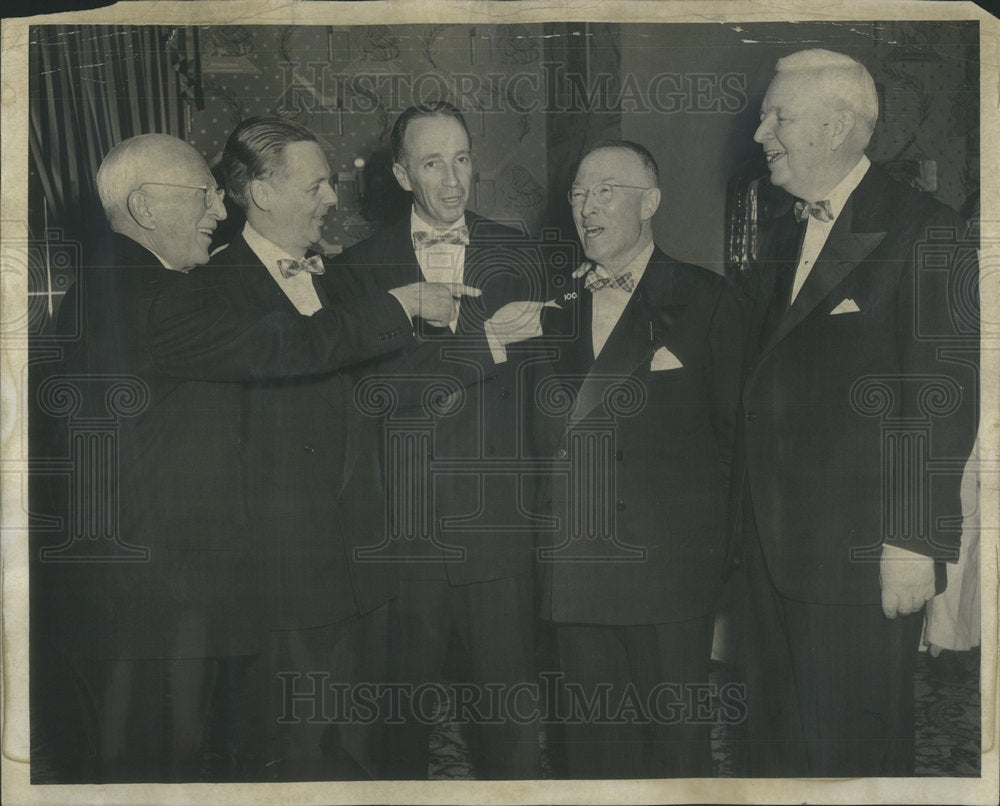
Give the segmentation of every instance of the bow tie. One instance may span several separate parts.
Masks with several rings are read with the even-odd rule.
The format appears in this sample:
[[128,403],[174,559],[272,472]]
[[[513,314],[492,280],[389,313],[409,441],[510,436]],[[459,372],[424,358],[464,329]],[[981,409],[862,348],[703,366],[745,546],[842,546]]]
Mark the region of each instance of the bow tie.
[[834,220],[832,209],[829,200],[824,200],[817,202],[811,204],[803,200],[797,200],[794,206],[794,214],[797,222],[801,223],[811,216],[821,222],[829,222]]
[[469,245],[469,231],[467,225],[454,229],[443,231],[436,230],[432,232],[420,230],[412,232],[412,240],[415,249],[433,246],[440,244]]
[[325,273],[322,257],[318,253],[300,260],[297,260],[284,258],[278,259],[277,264],[279,271],[284,278],[290,278],[301,272],[305,271],[310,274],[321,275]]
[[633,291],[635,284],[630,271],[619,275],[611,275],[604,267],[597,265],[592,265],[591,269],[585,273],[584,289],[595,293],[606,288],[617,288],[629,293]]

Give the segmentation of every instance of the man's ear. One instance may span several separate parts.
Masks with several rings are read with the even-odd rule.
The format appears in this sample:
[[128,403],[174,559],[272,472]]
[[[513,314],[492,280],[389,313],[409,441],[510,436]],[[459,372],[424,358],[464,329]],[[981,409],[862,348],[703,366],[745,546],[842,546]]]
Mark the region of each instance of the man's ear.
[[144,191],[138,190],[134,190],[127,196],[126,205],[129,214],[136,224],[142,228],[148,230],[155,230],[157,226],[153,212],[149,209],[148,199]]
[[271,210],[271,198],[272,188],[267,182],[257,179],[252,179],[249,185],[248,190],[249,202],[253,204],[258,208],[264,211]]
[[831,150],[836,151],[847,139],[853,131],[858,122],[856,114],[851,109],[841,109],[833,117],[831,121],[832,130],[831,135]]
[[402,188],[407,191],[412,191],[412,187],[408,175],[407,169],[401,164],[394,161],[392,169],[395,177]]
[[644,221],[649,220],[654,216],[659,206],[661,199],[661,193],[660,189],[655,187],[644,191],[643,196],[641,210],[641,216]]

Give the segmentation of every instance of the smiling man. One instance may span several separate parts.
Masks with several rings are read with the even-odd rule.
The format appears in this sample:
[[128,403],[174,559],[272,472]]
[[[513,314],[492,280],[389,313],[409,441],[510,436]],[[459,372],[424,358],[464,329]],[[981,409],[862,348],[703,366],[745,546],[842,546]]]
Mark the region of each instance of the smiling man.
[[[967,229],[956,214],[930,196],[893,181],[864,155],[879,113],[875,84],[865,67],[848,56],[824,50],[805,50],[780,59],[763,103],[755,139],[764,150],[773,184],[790,193],[785,213],[763,227],[758,259],[745,278],[750,324],[738,457],[742,536],[744,643],[750,702],[750,773],[765,776],[855,776],[914,774],[913,674],[924,606],[943,577],[940,560],[955,560],[961,531],[960,472],[931,477],[935,460],[963,467],[975,436],[978,350],[977,273],[974,248],[961,246]],[[923,429],[927,454],[906,452],[913,426]],[[948,405],[931,402],[947,388]]]
[[542,548],[543,615],[555,624],[560,666],[567,686],[565,748],[569,778],[703,777],[712,775],[709,727],[697,714],[698,691],[707,691],[714,616],[722,585],[729,478],[738,394],[742,329],[735,295],[724,277],[667,256],[653,241],[652,220],[661,202],[658,165],[646,148],[630,141],[599,142],[584,154],[567,197],[587,260],[573,272],[552,276],[557,306],[543,308],[544,339],[559,352],[554,376],[542,385],[571,391],[559,412],[551,401],[537,410],[540,438],[556,461],[548,498],[560,525]]
[[[60,654],[55,668],[70,677],[52,690],[40,685],[38,713],[51,713],[51,732],[55,774],[66,781],[196,780],[201,772],[211,680],[226,657],[255,653],[259,648],[252,620],[232,619],[232,612],[252,612],[251,568],[242,538],[242,493],[235,477],[218,469],[238,465],[239,389],[221,384],[190,382],[165,372],[152,357],[148,327],[150,311],[161,289],[188,278],[188,270],[209,260],[208,245],[218,222],[226,218],[221,192],[203,158],[191,146],[169,135],[150,134],[129,138],[109,150],[97,174],[97,190],[113,233],[96,255],[90,255],[61,308],[62,330],[72,337],[59,373],[77,389],[81,412],[117,425],[107,456],[118,489],[110,486],[105,507],[92,512],[106,539],[90,541],[100,556],[95,562],[41,563],[33,584],[40,612],[51,614],[52,623],[40,633]],[[77,470],[76,490],[97,490],[103,475],[91,467]],[[69,707],[59,698],[80,690],[78,702]],[[73,523],[81,512],[74,510],[59,513]]]
[[[401,221],[344,251],[337,262],[382,289],[421,280],[465,283],[483,291],[479,299],[464,298],[446,327],[421,327],[426,360],[416,365],[414,348],[379,366],[391,381],[395,372],[401,385],[413,382],[432,387],[467,366],[478,372],[481,382],[468,388],[456,409],[399,413],[433,425],[433,442],[386,481],[390,505],[401,512],[415,534],[386,548],[411,557],[396,559],[402,577],[399,595],[390,605],[389,671],[392,681],[412,687],[444,681],[449,644],[462,646],[467,674],[460,682],[484,701],[489,698],[488,683],[505,693],[532,679],[532,550],[530,506],[535,478],[510,468],[525,456],[523,357],[514,350],[502,365],[495,365],[482,327],[485,320],[511,300],[537,298],[542,287],[539,257],[524,234],[466,210],[473,179],[471,140],[461,111],[444,101],[405,110],[396,121],[391,134],[395,178],[413,196],[412,209]],[[476,774],[483,778],[534,778],[541,774],[536,726],[507,714],[490,724],[472,724]],[[389,726],[384,777],[425,779],[428,774],[429,720],[418,718],[406,702],[405,724]],[[432,477],[427,454],[445,467]]]

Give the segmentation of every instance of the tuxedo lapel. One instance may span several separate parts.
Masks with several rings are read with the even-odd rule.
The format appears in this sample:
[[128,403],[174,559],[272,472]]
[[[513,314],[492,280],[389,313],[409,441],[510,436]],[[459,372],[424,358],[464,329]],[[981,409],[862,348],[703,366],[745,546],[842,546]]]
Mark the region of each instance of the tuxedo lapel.
[[267,269],[246,242],[241,233],[224,252],[226,262],[243,270],[241,280],[244,284],[244,291],[255,304],[269,311],[274,310],[297,314],[298,312],[294,305],[280,288]]
[[860,214],[864,209],[861,198],[864,194],[860,184],[857,190],[852,194],[834,225],[820,254],[796,298],[765,345],[764,350],[770,349],[800,323],[881,243],[886,233],[882,231],[864,231],[859,228]]
[[[664,344],[664,338],[671,328],[677,315],[684,307],[683,302],[674,298],[674,274],[668,257],[656,248],[641,279],[601,352],[593,362],[582,384],[569,418],[571,423],[580,421],[602,404],[608,389],[627,377],[644,375],[643,368],[648,365],[655,350]],[[591,327],[592,314],[589,303],[585,311],[587,323],[587,342],[580,348],[591,349],[592,342]],[[589,299],[592,292],[584,292]]]

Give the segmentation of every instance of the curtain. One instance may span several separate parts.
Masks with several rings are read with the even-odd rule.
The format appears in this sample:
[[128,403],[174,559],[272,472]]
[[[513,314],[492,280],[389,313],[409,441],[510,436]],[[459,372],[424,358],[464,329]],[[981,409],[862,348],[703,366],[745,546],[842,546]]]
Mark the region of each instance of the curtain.
[[30,160],[36,200],[45,210],[32,209],[32,238],[44,237],[43,218],[50,227],[61,228],[63,237],[80,243],[102,218],[96,192],[95,179],[100,162],[113,145],[136,134],[157,132],[185,136],[185,101],[193,96],[186,66],[192,64],[193,37],[184,28],[152,26],[39,26],[31,29],[30,66]]

